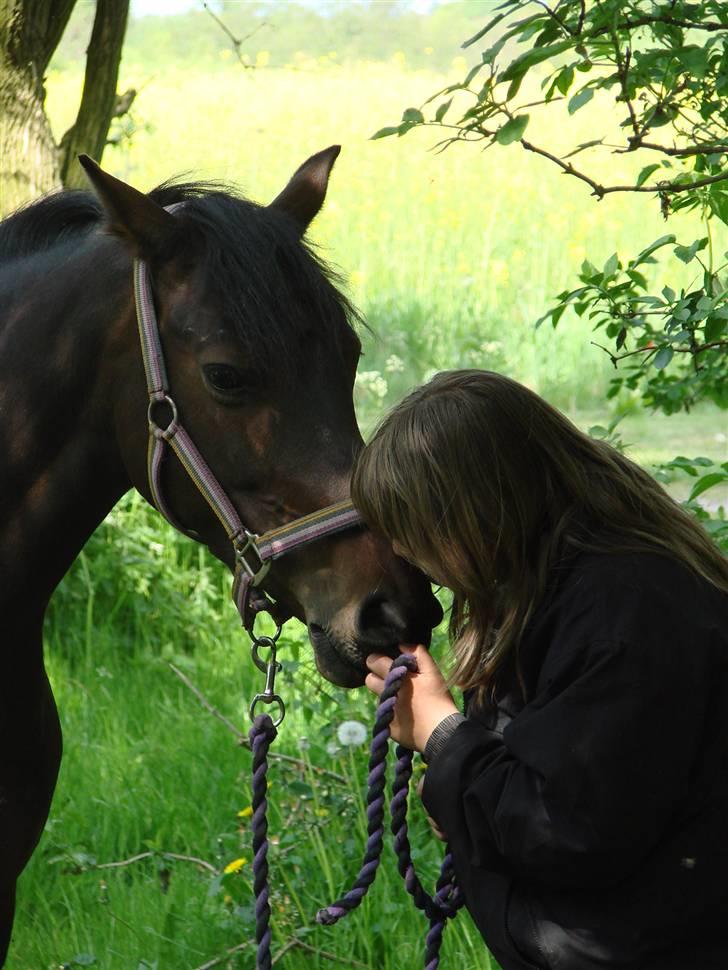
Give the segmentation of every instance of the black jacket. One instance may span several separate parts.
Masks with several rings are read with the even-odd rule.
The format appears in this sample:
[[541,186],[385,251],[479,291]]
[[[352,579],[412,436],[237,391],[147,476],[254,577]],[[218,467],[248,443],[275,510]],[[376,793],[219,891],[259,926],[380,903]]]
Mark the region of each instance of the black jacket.
[[467,710],[468,718],[454,732],[428,768],[423,795],[426,808],[448,836],[468,908],[490,949],[506,970],[728,970],[728,597],[664,555],[580,555],[557,571],[518,648],[526,701],[514,670],[504,676],[495,704]]

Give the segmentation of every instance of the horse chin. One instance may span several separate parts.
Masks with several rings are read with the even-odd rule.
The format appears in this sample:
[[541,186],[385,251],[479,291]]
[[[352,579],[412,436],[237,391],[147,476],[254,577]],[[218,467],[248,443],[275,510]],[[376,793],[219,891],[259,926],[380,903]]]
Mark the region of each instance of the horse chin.
[[364,661],[352,646],[336,643],[323,628],[314,624],[309,624],[308,630],[310,640],[312,644],[317,668],[324,678],[333,684],[347,688],[361,687],[364,683],[367,671]]

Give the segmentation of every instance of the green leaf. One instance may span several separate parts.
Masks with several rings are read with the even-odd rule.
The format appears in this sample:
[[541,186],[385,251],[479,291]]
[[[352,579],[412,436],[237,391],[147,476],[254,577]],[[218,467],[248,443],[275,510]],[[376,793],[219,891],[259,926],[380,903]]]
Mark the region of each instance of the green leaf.
[[696,254],[707,246],[708,242],[708,237],[704,237],[696,240],[688,247],[679,245],[675,246],[674,253],[680,260],[687,264],[691,262],[695,258]]
[[424,122],[424,117],[421,111],[416,108],[407,108],[404,112],[402,118],[402,122],[416,124],[420,124]]
[[605,263],[603,269],[603,273],[605,277],[609,277],[615,274],[619,265],[618,253],[614,252]]
[[568,104],[568,111],[570,115],[572,115],[591,100],[594,96],[594,90],[590,87],[584,87],[581,91],[571,98]]
[[574,69],[573,65],[569,65],[560,71],[556,79],[555,84],[560,93],[565,96],[567,93],[573,82],[574,76]]
[[700,478],[693,487],[687,501],[691,501],[710,488],[718,484],[728,481],[728,473],[722,472],[714,472]]
[[496,141],[500,144],[505,146],[519,140],[523,135],[527,127],[529,120],[529,115],[525,114],[511,119],[496,133]]
[[716,187],[712,186],[709,191],[709,205],[712,212],[724,223],[728,224],[728,193],[720,190]]
[[462,84],[462,88],[467,88],[477,74],[481,71],[483,67],[485,62],[484,61],[480,63],[473,66],[468,73],[465,78]]
[[640,253],[631,264],[631,267],[635,267],[648,260],[656,250],[666,245],[675,243],[676,237],[672,233],[661,237],[656,240]]
[[642,169],[636,181],[636,186],[639,187],[644,184],[652,173],[660,168],[660,163],[653,163]]
[[725,318],[720,317],[715,314],[711,314],[706,321],[704,331],[704,338],[706,343],[711,343],[720,339],[723,332],[726,327],[726,322]]
[[557,56],[573,46],[573,40],[571,38],[540,48],[529,50],[515,59],[500,76],[499,80],[508,81],[523,77],[531,67]]
[[444,103],[439,105],[436,111],[435,116],[435,122],[441,122],[445,116],[451,105],[453,98]]
[[661,370],[665,368],[670,362],[673,356],[673,350],[668,347],[661,347],[658,351],[654,359],[653,364],[656,369]]
[[461,44],[462,49],[466,49],[486,35],[496,25],[511,12],[507,10],[499,14],[495,17],[475,34]]
[[374,140],[386,137],[397,134],[400,134],[400,126],[391,126],[379,129],[376,133],[372,135],[370,140]]

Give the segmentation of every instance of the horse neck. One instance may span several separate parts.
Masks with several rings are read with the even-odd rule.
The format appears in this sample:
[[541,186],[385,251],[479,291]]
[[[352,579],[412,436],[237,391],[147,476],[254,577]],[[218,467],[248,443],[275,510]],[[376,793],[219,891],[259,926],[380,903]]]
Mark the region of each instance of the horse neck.
[[[7,265],[0,273],[0,304],[3,308],[0,336],[0,437],[3,455],[0,479],[0,605],[11,610],[20,600],[37,602],[41,609],[95,527],[129,486],[113,432],[112,393],[104,384],[104,355],[124,352],[124,334],[134,333],[130,262],[108,243],[89,240],[73,248],[69,245]],[[99,251],[108,252],[108,259],[99,258]]]

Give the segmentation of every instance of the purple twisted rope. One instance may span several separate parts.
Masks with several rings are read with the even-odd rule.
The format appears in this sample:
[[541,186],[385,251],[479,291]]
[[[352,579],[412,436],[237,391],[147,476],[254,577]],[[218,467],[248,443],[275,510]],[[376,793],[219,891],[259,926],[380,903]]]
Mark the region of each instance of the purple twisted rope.
[[332,925],[361,903],[375,877],[381,858],[384,827],[384,794],[387,747],[397,694],[404,679],[408,672],[417,669],[414,657],[404,654],[394,660],[381,694],[373,729],[369,763],[367,806],[368,836],[363,863],[358,876],[352,888],[334,903],[318,911],[316,921],[323,925]]
[[267,751],[277,732],[270,715],[264,713],[255,717],[249,736],[253,757],[253,790],[251,827],[253,835],[253,863],[257,951],[256,962],[256,970],[272,970],[270,946],[271,942],[267,854],[268,850],[267,829]]
[[437,881],[435,893],[432,901],[438,913],[430,918],[430,928],[427,935],[424,966],[426,970],[436,970],[439,966],[441,944],[444,930],[448,919],[453,919],[464,902],[461,891],[457,885],[453,865],[452,854],[448,851],[443,859],[440,875]]
[[[412,862],[406,817],[408,792],[412,771],[413,752],[398,744],[396,751],[397,758],[390,809],[392,830],[399,871],[416,906],[431,920],[426,943],[425,970],[437,970],[443,933],[447,920],[454,917],[463,903],[462,896],[456,885],[451,853],[447,853],[443,862],[434,897],[430,897],[421,884]],[[331,925],[358,906],[373,880],[381,857],[383,830],[383,810],[384,773],[390,727],[397,695],[407,673],[417,671],[416,660],[408,653],[396,658],[385,681],[375,721],[369,765],[368,817],[369,821],[367,848],[361,870],[351,890],[333,904],[319,911],[315,920],[323,925]]]
[[448,901],[455,888],[455,880],[451,853],[447,853],[443,861],[434,896],[430,896],[423,887],[414,869],[408,836],[407,815],[409,784],[412,773],[413,752],[399,744],[396,749],[397,758],[390,805],[391,823],[391,830],[394,836],[394,846],[398,861],[398,868],[408,892],[413,896],[416,906],[430,918],[443,915],[451,919],[459,906],[453,907]]

